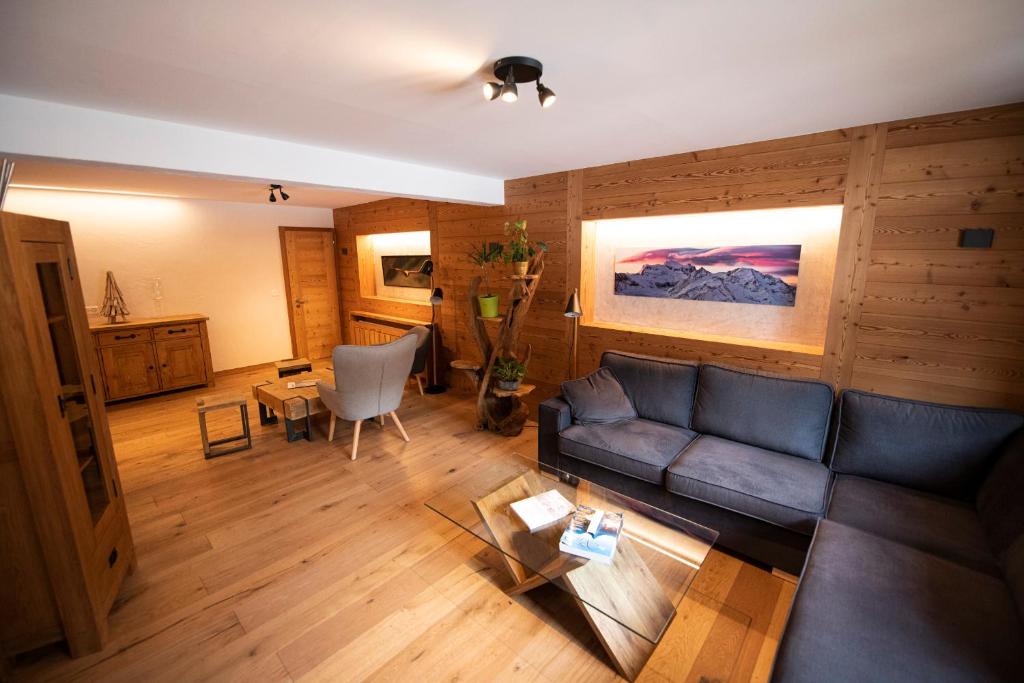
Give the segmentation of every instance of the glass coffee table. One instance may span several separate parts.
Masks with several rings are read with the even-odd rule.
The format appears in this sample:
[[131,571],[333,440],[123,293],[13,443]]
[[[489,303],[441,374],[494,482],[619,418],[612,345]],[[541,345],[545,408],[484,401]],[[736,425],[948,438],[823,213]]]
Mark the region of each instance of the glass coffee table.
[[[634,681],[671,623],[678,607],[717,539],[717,532],[588,481],[517,456],[479,462],[459,483],[428,500],[426,506],[499,551],[503,562],[515,584],[505,592],[512,596],[549,583],[571,594],[622,677]],[[572,504],[582,504],[601,511],[623,513],[623,527],[610,565],[559,551],[559,540],[570,518],[532,533],[511,509],[511,503],[555,489]]]

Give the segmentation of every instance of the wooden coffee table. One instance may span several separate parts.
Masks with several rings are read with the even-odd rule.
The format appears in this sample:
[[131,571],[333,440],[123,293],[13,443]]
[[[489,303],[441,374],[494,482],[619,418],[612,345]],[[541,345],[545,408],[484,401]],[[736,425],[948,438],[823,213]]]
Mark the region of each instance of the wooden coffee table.
[[[499,461],[480,464],[456,486],[430,499],[426,505],[500,551],[503,563],[514,583],[506,592],[513,596],[549,583],[570,594],[621,675],[631,681],[638,676],[674,618],[678,606],[717,538],[717,532],[574,476],[547,468],[542,472],[537,463],[514,455]],[[509,504],[554,488],[572,503],[624,513],[624,526],[611,564],[590,561],[559,551],[558,542],[569,519],[531,534],[511,509]]]
[[312,440],[312,417],[330,412],[320,399],[316,386],[288,388],[288,383],[316,380],[334,388],[334,373],[329,370],[306,372],[277,379],[270,379],[252,385],[252,392],[259,405],[260,425],[275,424],[278,420],[278,414],[284,418],[287,440],[291,442],[301,439]]

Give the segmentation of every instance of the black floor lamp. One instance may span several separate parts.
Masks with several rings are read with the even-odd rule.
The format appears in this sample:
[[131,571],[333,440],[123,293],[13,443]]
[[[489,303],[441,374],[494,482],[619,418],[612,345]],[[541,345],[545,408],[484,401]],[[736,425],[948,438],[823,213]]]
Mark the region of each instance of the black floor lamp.
[[571,375],[570,379],[576,379],[578,373],[577,362],[578,332],[579,320],[582,315],[578,288],[573,290],[567,301],[564,316],[572,319],[573,330],[570,351],[570,371]]
[[439,287],[433,287],[433,265],[431,261],[430,271],[432,290],[430,301],[432,308],[431,331],[432,361],[433,365],[432,381],[434,382],[425,389],[425,393],[430,394],[437,394],[444,393],[448,388],[438,383],[438,351],[437,318],[437,309],[443,302],[443,290]]

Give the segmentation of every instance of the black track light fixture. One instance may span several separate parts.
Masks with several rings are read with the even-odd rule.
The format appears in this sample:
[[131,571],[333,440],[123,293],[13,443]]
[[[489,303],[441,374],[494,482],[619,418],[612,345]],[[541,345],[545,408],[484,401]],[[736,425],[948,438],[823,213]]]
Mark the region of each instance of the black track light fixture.
[[499,98],[503,101],[511,103],[517,101],[518,97],[517,84],[533,82],[537,82],[538,97],[542,108],[550,108],[554,103],[556,98],[554,91],[540,83],[543,67],[540,61],[528,57],[514,56],[500,59],[493,64],[493,73],[499,82],[488,82],[483,85],[483,92],[485,99],[492,101]]
[[280,184],[272,184],[268,187],[270,187],[269,201],[272,203],[277,203],[277,198],[274,193],[277,191],[283,201],[286,201],[291,197],[285,192]]
[[540,83],[538,79],[537,86],[538,97],[542,108],[549,108],[556,102],[556,95],[554,91]]

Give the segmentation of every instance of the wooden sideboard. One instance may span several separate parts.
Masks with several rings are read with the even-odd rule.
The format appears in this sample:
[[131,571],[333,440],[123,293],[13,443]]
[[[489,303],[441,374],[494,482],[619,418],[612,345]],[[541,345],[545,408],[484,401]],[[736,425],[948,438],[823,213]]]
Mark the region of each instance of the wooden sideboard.
[[181,388],[214,384],[214,379],[207,328],[208,317],[195,314],[133,320],[125,323],[97,323],[90,326],[98,356],[107,401],[136,397]]

